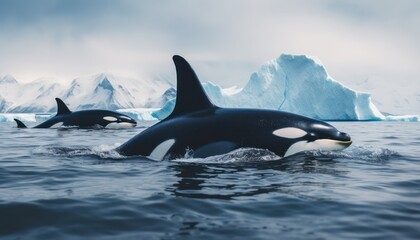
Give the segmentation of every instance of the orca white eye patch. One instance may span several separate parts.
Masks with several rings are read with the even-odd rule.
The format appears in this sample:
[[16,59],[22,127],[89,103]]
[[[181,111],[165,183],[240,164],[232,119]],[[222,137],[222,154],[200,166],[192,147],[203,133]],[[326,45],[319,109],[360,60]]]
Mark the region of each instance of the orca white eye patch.
[[102,119],[112,122],[114,122],[118,120],[116,117],[108,116],[107,116]]
[[288,127],[284,128],[281,128],[274,131],[273,132],[274,135],[279,137],[292,139],[297,138],[299,138],[304,136],[308,133],[307,132],[301,129],[292,127]]

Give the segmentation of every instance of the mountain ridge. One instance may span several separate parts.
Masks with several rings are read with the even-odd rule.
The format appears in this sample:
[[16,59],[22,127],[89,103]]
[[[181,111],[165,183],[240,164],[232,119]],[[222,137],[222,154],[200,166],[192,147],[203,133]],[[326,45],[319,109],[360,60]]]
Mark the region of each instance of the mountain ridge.
[[[153,100],[158,99],[163,95],[166,90],[172,87],[170,83],[163,81],[155,81],[147,79],[137,80],[133,78],[120,77],[109,73],[101,73],[92,75],[79,77],[74,79],[69,83],[56,83],[49,80],[40,79],[27,83],[22,84],[15,80],[11,75],[7,75],[7,81],[3,80],[6,78],[0,78],[0,106],[1,112],[14,113],[48,113],[55,112],[56,108],[54,98],[59,97],[74,110],[80,110],[96,108],[114,110],[122,108],[130,108],[143,107],[147,105],[151,107],[159,107],[159,101],[153,102]],[[13,83],[8,79],[14,79]],[[14,88],[9,86],[14,84]]]
[[[283,54],[276,58],[268,61],[260,66],[258,70],[252,73],[248,81],[243,88],[223,88],[211,82],[202,83],[204,89],[214,103],[222,107],[260,108],[287,111],[314,118],[328,120],[381,120],[389,117],[381,113],[376,106],[382,103],[372,98],[369,93],[354,90],[344,85],[330,76],[326,69],[318,59],[304,55],[295,55]],[[80,110],[97,108],[110,110],[142,108],[162,109],[154,113],[160,119],[172,111],[175,102],[176,90],[172,84],[165,80],[149,78],[136,79],[123,77],[106,72],[92,75],[77,77],[67,83],[57,83],[44,79],[40,79],[27,83],[20,83],[11,75],[0,76],[0,111],[4,113],[54,113],[56,108],[54,98],[59,97],[73,110]],[[393,101],[398,102],[399,98]]]

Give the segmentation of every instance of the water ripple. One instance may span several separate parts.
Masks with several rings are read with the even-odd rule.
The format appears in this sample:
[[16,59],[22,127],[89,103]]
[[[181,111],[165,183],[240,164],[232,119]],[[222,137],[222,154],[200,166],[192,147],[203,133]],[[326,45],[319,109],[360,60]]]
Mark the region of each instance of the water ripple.
[[0,141],[2,149],[0,153],[0,235],[2,239],[231,239],[271,239],[280,237],[287,239],[419,239],[420,205],[420,152],[418,145],[420,124],[369,122],[336,122],[338,128],[351,134],[354,144],[343,152],[309,151],[281,158],[268,151],[257,149],[240,149],[224,155],[200,159],[186,158],[169,161],[154,161],[139,157],[121,157],[113,149],[137,133],[140,129],[132,129],[125,131],[101,131],[34,129],[16,129],[0,124]]

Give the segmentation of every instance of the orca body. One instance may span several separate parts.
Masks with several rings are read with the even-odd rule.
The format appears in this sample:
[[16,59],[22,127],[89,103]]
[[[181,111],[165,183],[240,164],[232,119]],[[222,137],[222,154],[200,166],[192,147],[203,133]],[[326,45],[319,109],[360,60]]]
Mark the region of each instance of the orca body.
[[[110,128],[114,129],[135,127],[137,123],[135,120],[126,115],[117,112],[105,110],[87,110],[71,112],[62,100],[56,97],[57,107],[57,115],[34,127],[35,128],[44,128],[59,127],[63,126],[66,127],[91,128]],[[18,119],[14,119],[16,122],[18,128],[26,128],[25,124]]]
[[194,71],[186,60],[179,56],[174,56],[173,59],[176,66],[177,76],[177,97],[175,107],[170,116],[153,126],[145,130],[116,149],[120,154],[130,156],[139,155],[148,157],[155,160],[170,159],[191,155],[196,158],[201,158],[226,153],[239,148],[257,148],[270,150],[282,158],[306,150],[343,150],[352,143],[349,135],[339,131],[328,123],[286,112],[270,110],[252,109],[221,108],[213,105],[206,95]]

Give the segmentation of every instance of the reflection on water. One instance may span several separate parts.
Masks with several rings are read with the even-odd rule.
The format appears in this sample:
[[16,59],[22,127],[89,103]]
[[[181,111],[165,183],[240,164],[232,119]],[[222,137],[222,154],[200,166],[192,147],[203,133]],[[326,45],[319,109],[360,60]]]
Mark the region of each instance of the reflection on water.
[[[213,164],[181,163],[170,166],[178,180],[173,185],[166,189],[174,195],[191,198],[212,199],[222,199],[229,200],[241,197],[249,197],[272,193],[285,193],[295,195],[290,192],[296,189],[299,193],[304,186],[322,185],[327,183],[316,182],[316,174],[339,175],[345,175],[347,172],[335,168],[336,162],[333,156],[321,155],[323,156],[317,156],[309,152],[299,154],[286,158],[271,161],[253,162],[249,162],[245,161],[232,164],[221,164],[219,163]],[[295,175],[309,174],[314,176],[309,182],[308,179],[302,181],[294,176]],[[249,184],[251,182],[260,184]],[[243,181],[245,177],[247,181]]]

